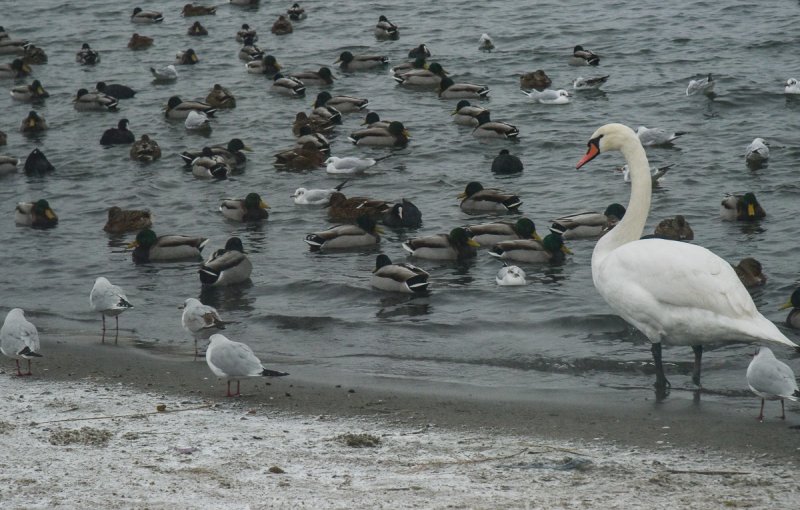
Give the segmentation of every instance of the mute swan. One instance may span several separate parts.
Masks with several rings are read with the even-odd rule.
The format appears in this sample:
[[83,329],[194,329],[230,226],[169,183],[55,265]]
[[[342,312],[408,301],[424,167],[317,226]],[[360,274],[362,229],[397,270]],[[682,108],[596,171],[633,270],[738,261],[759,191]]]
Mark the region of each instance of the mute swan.
[[699,385],[703,345],[722,342],[753,342],[798,347],[778,330],[774,324],[759,313],[752,299],[729,263],[705,248],[691,244],[661,239],[640,239],[650,209],[652,188],[648,161],[643,146],[632,129],[620,124],[608,124],[599,128],[591,137],[586,155],[576,164],[579,169],[602,152],[617,150],[623,153],[632,175],[631,198],[624,218],[608,233],[597,242],[592,255],[592,274],[595,287],[616,313],[647,336],[653,344],[651,349],[656,369],[656,388],[663,393],[669,384],[662,367],[662,343],[692,346],[695,356],[692,381]]

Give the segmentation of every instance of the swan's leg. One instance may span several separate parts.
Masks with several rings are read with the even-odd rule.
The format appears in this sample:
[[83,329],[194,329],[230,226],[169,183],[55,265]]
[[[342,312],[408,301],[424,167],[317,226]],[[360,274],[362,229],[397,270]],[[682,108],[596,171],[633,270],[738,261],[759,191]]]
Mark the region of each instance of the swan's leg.
[[106,330],[105,319],[105,315],[103,314],[101,314],[102,320],[102,332],[101,343],[104,343],[104,339]]
[[701,365],[701,361],[703,352],[703,345],[693,345],[692,348],[694,352],[694,365],[692,375],[692,380],[695,385],[700,386]]
[[658,388],[662,388],[671,387],[671,385],[665,376],[662,363],[662,346],[661,342],[652,343],[651,350],[656,370],[656,382],[655,386]]
[[784,399],[781,399],[782,414],[780,418],[784,420],[786,419],[785,416],[785,410],[784,403]]
[[763,415],[765,400],[763,397],[761,400],[761,404],[760,413],[758,417],[756,418],[761,422],[763,422],[764,415]]
[[118,334],[119,330],[118,323],[118,316],[115,316],[116,325],[115,336],[115,344],[117,344],[118,340]]

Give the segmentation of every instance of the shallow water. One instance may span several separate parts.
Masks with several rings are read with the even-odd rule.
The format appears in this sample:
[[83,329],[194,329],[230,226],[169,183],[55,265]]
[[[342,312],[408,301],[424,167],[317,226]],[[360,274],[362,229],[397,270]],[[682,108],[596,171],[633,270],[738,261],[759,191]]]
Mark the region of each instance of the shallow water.
[[[8,217],[0,226],[7,264],[0,278],[3,311],[22,306],[42,332],[83,332],[88,343],[98,341],[100,320],[87,306],[93,278],[102,274],[125,289],[136,308],[120,317],[123,329],[132,329],[146,348],[190,350],[177,307],[186,297],[199,297],[233,322],[225,334],[248,344],[272,364],[484,386],[575,388],[600,385],[614,391],[647,389],[653,379],[648,342],[613,314],[593,288],[590,271],[592,240],[568,243],[574,253],[563,266],[525,266],[530,284],[522,288],[499,288],[493,280],[500,265],[484,252],[465,264],[416,261],[433,275],[430,296],[414,298],[371,290],[369,280],[377,250],[319,255],[307,252],[304,234],[329,226],[323,210],[295,207],[290,197],[296,187],[331,187],[342,181],[320,170],[304,173],[278,172],[270,155],[293,144],[291,124],[297,111],[308,111],[317,89],[309,86],[309,97],[295,100],[269,93],[269,80],[245,73],[233,35],[244,21],[257,28],[261,45],[289,70],[317,69],[334,61],[342,50],[383,53],[399,64],[411,48],[424,41],[454,78],[490,86],[492,117],[519,126],[521,142],[478,141],[448,116],[456,101],[441,101],[432,92],[402,89],[383,70],[338,76],[331,92],[370,98],[370,107],[384,118],[402,120],[413,136],[409,146],[345,188],[347,193],[386,199],[410,198],[423,212],[424,225],[415,232],[387,232],[379,250],[396,260],[405,258],[399,242],[408,236],[433,234],[495,217],[466,215],[455,197],[471,179],[519,193],[524,211],[543,231],[553,217],[588,209],[602,211],[611,202],[627,203],[629,187],[613,168],[623,162],[618,155],[604,156],[578,172],[573,169],[594,129],[610,121],[690,132],[671,149],[649,149],[651,165],[675,165],[654,195],[647,232],[661,219],[683,213],[695,230],[695,241],[733,262],[751,255],[761,260],[770,282],[753,294],[757,305],[768,318],[782,322],[785,313],[776,311],[797,284],[795,215],[800,191],[794,170],[799,102],[782,95],[783,82],[797,71],[784,62],[795,50],[796,3],[782,2],[756,7],[744,2],[722,7],[710,1],[672,7],[655,1],[615,4],[539,2],[534,9],[519,2],[497,2],[469,9],[460,2],[382,4],[366,10],[360,2],[304,2],[308,15],[289,36],[273,37],[268,28],[285,6],[264,5],[254,10],[221,5],[216,16],[182,19],[180,1],[141,3],[166,14],[163,25],[131,25],[129,8],[95,7],[96,2],[75,1],[53,18],[51,1],[6,2],[2,24],[16,37],[26,37],[46,50],[50,62],[33,70],[52,96],[36,109],[45,115],[52,129],[37,138],[23,138],[15,129],[32,106],[5,98],[0,126],[10,137],[2,152],[23,158],[38,145],[58,170],[44,179],[18,174],[3,178],[0,193]],[[222,246],[229,235],[240,235],[255,266],[250,286],[202,293],[194,262],[135,266],[124,247],[134,236],[108,237],[101,229],[111,205],[152,209],[156,232],[201,235],[212,239],[206,253]],[[183,170],[177,152],[236,137],[255,147],[245,172],[225,182],[203,182]],[[238,107],[217,114],[210,137],[185,132],[181,122],[164,120],[162,111],[169,95],[202,100],[215,82],[232,89]],[[750,346],[730,345],[706,351],[703,382],[717,399],[748,395],[744,377]],[[575,76],[611,75],[601,92],[575,94],[574,103],[562,106],[535,105],[518,90],[518,72],[545,69],[557,88],[568,88]],[[103,81],[127,84],[139,91],[134,99],[121,102],[120,113],[77,113],[70,103],[76,90]],[[101,148],[97,140],[123,116],[137,137],[146,132],[160,143],[165,157],[145,167],[128,159],[128,147]],[[257,190],[271,206],[270,220],[258,227],[227,222],[216,210],[221,197],[241,196]],[[756,226],[721,222],[717,211],[724,192],[754,191],[769,215]],[[57,228],[45,232],[14,226],[11,214],[15,201],[47,198],[61,219]],[[146,68],[171,63],[177,50],[196,49],[200,64],[180,67],[178,82],[154,85]],[[673,388],[689,387],[691,349],[666,348],[665,357]],[[384,155],[387,150],[355,148],[345,137],[361,123],[362,115],[347,115],[332,146],[333,155]],[[489,170],[493,158],[503,147],[520,156],[526,168],[520,176],[494,177]],[[745,167],[743,150],[757,136],[772,143],[769,167],[753,172]],[[566,65],[573,45],[580,43],[602,55],[599,69],[576,68]],[[684,96],[687,82],[711,72],[717,81],[716,99]],[[371,30],[381,13],[402,27],[399,41],[376,41]],[[101,52],[101,63],[91,68],[74,63],[74,54],[84,41]],[[125,46],[133,31],[156,38],[153,48],[132,52]],[[207,38],[188,38],[185,30],[196,19],[210,30]],[[476,42],[483,31],[493,36],[497,50],[479,53]]]

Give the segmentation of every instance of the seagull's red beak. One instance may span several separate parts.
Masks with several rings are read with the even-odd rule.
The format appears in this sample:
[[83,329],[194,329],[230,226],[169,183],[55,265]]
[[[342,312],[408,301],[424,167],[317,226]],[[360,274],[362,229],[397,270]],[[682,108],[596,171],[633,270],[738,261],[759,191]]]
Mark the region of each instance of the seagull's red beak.
[[576,164],[576,169],[580,169],[584,165],[593,159],[600,154],[599,143],[599,138],[594,138],[588,142],[588,148],[586,153],[582,159]]

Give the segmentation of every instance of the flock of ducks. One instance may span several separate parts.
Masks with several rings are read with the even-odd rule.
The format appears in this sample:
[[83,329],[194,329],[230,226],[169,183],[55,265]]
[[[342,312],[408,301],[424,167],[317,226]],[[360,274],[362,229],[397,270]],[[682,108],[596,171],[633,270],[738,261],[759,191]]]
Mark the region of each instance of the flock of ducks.
[[[496,276],[497,285],[525,285],[525,271],[509,263],[561,263],[571,252],[563,241],[573,239],[601,239],[625,218],[626,208],[615,202],[602,213],[580,212],[551,219],[548,235],[540,236],[530,218],[459,226],[446,233],[410,238],[401,244],[404,251],[419,260],[462,260],[476,256],[480,247],[504,263]],[[354,175],[364,172],[392,154],[380,158],[331,157],[328,137],[340,123],[343,115],[365,112],[364,128],[350,133],[347,139],[357,146],[404,148],[411,138],[403,122],[381,119],[376,112],[366,112],[370,100],[321,91],[316,96],[310,113],[299,112],[292,127],[298,144],[275,155],[275,167],[297,170],[324,167],[329,174]],[[135,263],[183,260],[204,260],[197,271],[202,286],[236,285],[248,280],[254,268],[238,236],[229,238],[224,248],[203,259],[207,238],[154,233],[150,211],[111,209],[104,230],[113,234],[137,231],[136,238],[129,245]],[[380,244],[383,225],[392,228],[419,227],[422,216],[418,208],[405,198],[393,203],[366,197],[346,197],[342,191],[347,181],[332,189],[297,189],[293,197],[296,204],[326,207],[330,219],[346,223],[308,234],[304,239],[312,251],[359,249]],[[517,139],[518,127],[492,119],[490,110],[478,104],[491,94],[487,86],[456,81],[439,62],[431,62],[431,50],[423,43],[408,52],[409,61],[390,69],[397,86],[433,90],[442,99],[457,101],[451,117],[455,124],[472,127],[472,135],[481,138]],[[215,375],[228,378],[228,397],[231,381],[242,377],[288,375],[265,369],[249,348],[216,332],[226,325],[214,309],[192,298],[185,301],[181,324],[194,337],[197,356],[199,340],[210,340],[205,359]],[[266,75],[273,93],[289,97],[305,97],[308,87],[329,87],[337,79],[329,67],[287,73],[275,57],[257,47],[258,32],[245,22],[234,36],[242,45],[238,55],[248,73]],[[226,143],[182,152],[181,157],[194,176],[204,179],[223,179],[245,167],[249,148],[237,137]],[[204,101],[186,101],[175,95],[168,99],[164,117],[184,121],[187,130],[211,130],[210,121],[218,111],[236,107],[236,97],[221,84],[214,84]],[[371,286],[384,291],[418,294],[428,292],[430,273],[408,262],[393,262],[386,254],[379,254],[370,278]],[[520,87],[529,98],[543,104],[567,104],[576,91],[597,90],[610,79],[608,75],[575,78],[572,91],[550,89],[552,82],[542,69],[520,75]],[[29,360],[40,355],[37,328],[25,319],[23,310],[15,309],[8,313],[0,334],[3,354],[16,359],[20,376],[19,359]],[[517,194],[470,181],[459,196],[464,211],[503,215],[517,212],[522,202]],[[32,73],[31,65],[47,61],[43,51],[27,41],[15,40],[0,26],[0,53],[20,57],[0,66],[0,78],[24,79]],[[77,111],[117,111],[120,101],[133,98],[137,92],[123,85],[98,82],[94,90],[78,89],[72,104]],[[131,145],[130,158],[149,163],[162,157],[158,143],[145,134],[137,141],[124,118],[101,135],[101,145]],[[102,342],[106,333],[105,316],[114,317],[118,337],[118,316],[132,306],[120,288],[99,276],[90,294],[90,307],[102,315]],[[260,222],[269,218],[268,205],[256,192],[241,198],[223,198],[218,211],[235,222]],[[720,217],[730,221],[755,221],[767,215],[753,193],[726,196],[721,203]],[[15,223],[41,229],[55,226],[59,220],[47,199],[16,204]],[[797,388],[764,389],[756,374],[779,365],[769,349],[761,348],[747,374],[752,389],[765,398],[797,396]],[[334,63],[344,75],[389,67],[387,56],[342,52]],[[662,220],[650,237],[680,241],[691,241],[695,236],[684,216]],[[198,64],[201,58],[190,48],[176,54],[175,63],[150,71],[156,83],[178,80],[177,66]],[[644,147],[674,144],[685,133],[641,126],[635,132],[637,141]],[[746,287],[763,285],[766,280],[759,261],[748,257],[732,268]],[[295,23],[308,17],[297,2],[275,21],[270,31],[277,36],[293,33]],[[11,88],[12,99],[36,104],[50,96],[39,80]],[[746,150],[745,161],[752,169],[766,165],[769,158],[768,142],[757,137]],[[491,164],[495,174],[521,173],[524,164],[504,148]],[[25,161],[25,172],[41,176],[53,170],[43,153],[35,148]],[[599,67],[600,56],[577,44],[567,62],[574,66]],[[381,14],[372,32],[379,40],[398,40],[399,28]],[[716,83],[711,75],[689,82],[685,95],[713,95]],[[77,64],[90,66],[99,64],[102,55],[85,42],[75,56]],[[161,12],[134,8],[129,20],[137,24],[160,23],[164,18]],[[45,119],[33,110],[20,124],[20,131],[28,133],[48,129]],[[787,319],[788,326],[800,329],[800,288],[784,306],[792,309]],[[217,7],[186,4],[180,13],[185,17],[214,15]],[[153,45],[153,38],[135,32],[127,43],[130,50],[144,50]],[[0,155],[0,172],[16,171],[17,159]],[[496,47],[488,33],[479,38],[479,50],[492,52]],[[207,36],[207,29],[198,20],[187,29],[190,36]],[[670,170],[668,166],[651,169],[652,187]],[[785,94],[800,94],[798,82],[794,78],[786,82]],[[231,4],[248,5],[248,0],[231,0]],[[623,170],[626,182],[630,180],[626,164]]]

